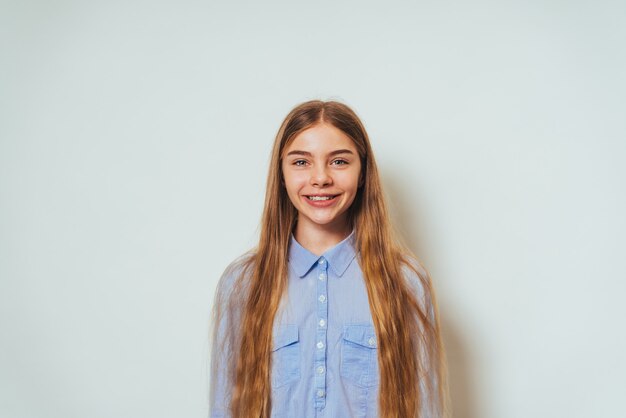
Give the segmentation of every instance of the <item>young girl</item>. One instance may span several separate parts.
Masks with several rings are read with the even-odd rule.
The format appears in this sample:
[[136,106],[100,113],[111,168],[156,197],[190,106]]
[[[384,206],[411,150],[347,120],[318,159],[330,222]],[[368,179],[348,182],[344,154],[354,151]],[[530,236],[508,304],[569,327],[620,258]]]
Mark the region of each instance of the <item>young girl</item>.
[[294,108],[287,116],[278,131],[272,151],[259,245],[228,265],[219,282],[215,296],[210,407],[211,417],[247,418],[284,417],[292,418],[330,417],[438,418],[444,416],[446,392],[443,349],[435,300],[429,274],[406,247],[393,234],[373,153],[363,123],[347,105],[333,101],[308,101]]

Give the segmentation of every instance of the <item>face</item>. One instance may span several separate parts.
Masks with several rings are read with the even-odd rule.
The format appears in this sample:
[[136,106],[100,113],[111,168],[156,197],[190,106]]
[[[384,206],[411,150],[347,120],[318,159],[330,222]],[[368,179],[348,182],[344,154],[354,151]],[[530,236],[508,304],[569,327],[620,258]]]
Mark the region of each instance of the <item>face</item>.
[[344,228],[347,224],[347,210],[353,202],[357,194],[361,169],[360,159],[356,148],[352,140],[340,130],[329,124],[318,124],[297,135],[285,150],[282,167],[286,190],[291,201],[299,213],[298,223],[309,223],[312,227]]

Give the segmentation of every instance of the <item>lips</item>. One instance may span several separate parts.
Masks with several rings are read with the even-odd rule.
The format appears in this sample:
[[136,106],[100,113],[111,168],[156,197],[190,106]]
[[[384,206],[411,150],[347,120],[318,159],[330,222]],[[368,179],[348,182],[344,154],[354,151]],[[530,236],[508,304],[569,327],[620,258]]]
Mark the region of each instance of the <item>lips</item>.
[[325,193],[323,194],[302,195],[302,201],[306,202],[307,206],[314,208],[327,208],[334,207],[340,200],[336,198],[342,194],[331,194]]

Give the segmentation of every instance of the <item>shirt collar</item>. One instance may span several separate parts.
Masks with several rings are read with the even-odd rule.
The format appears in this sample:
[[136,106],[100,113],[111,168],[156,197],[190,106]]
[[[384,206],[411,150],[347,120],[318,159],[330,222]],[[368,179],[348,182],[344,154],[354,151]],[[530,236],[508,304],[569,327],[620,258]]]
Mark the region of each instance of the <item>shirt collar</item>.
[[343,240],[325,252],[320,256],[315,255],[298,243],[292,233],[291,235],[289,253],[289,261],[297,275],[301,278],[305,276],[317,261],[322,257],[327,261],[330,268],[337,276],[341,277],[355,256],[356,255],[355,244],[355,229]]

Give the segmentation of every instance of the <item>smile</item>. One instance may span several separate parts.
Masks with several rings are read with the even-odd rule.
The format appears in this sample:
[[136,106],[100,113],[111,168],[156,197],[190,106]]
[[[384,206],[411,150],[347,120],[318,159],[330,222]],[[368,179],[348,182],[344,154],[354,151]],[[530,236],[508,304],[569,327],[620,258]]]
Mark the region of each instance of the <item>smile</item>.
[[306,196],[309,200],[316,201],[321,201],[330,200],[334,199],[337,195],[333,195],[335,196]]

